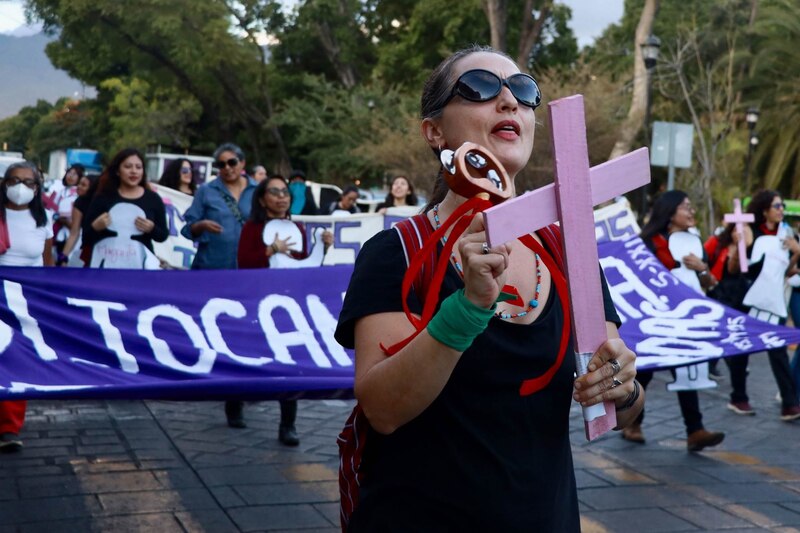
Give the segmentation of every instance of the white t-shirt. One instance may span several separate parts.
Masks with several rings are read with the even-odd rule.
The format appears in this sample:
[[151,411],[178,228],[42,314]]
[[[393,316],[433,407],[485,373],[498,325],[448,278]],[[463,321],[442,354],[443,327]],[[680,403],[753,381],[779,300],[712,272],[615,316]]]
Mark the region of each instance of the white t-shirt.
[[52,225],[49,220],[43,227],[38,227],[29,209],[19,211],[6,208],[6,219],[10,240],[10,247],[4,254],[0,255],[0,266],[43,266],[43,253],[46,240],[53,237]]

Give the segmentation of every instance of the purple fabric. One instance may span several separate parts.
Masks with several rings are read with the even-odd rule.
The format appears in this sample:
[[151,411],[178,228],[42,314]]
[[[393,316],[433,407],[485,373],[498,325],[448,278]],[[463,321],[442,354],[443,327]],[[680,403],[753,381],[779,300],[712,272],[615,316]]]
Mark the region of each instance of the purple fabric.
[[679,366],[711,359],[761,351],[800,342],[800,330],[774,325],[754,319],[697,293],[689,287],[680,283],[655,257],[637,236],[626,241],[605,241],[598,245],[601,262],[616,308],[623,322],[619,332],[627,346],[637,353],[637,369],[655,369]]
[[0,398],[87,398],[246,399],[331,398],[352,397],[353,357],[333,340],[333,332],[353,266],[341,266],[310,269],[286,270],[141,271],[81,269],[1,268],[2,287],[0,306]]
[[[285,399],[352,397],[353,354],[336,343],[332,335],[353,267],[346,265],[311,269],[279,270],[138,271],[80,269],[0,268],[0,399],[47,398]],[[620,332],[627,345],[637,353],[639,369],[668,368],[800,342],[800,331],[755,320],[704,297],[681,285],[654,257],[637,237],[626,241],[602,242],[598,250],[611,293],[623,323]]]

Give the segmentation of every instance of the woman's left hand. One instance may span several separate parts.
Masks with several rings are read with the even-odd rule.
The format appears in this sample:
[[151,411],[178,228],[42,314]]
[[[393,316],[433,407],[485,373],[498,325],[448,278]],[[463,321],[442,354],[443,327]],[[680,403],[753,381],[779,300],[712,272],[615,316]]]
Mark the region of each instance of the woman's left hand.
[[636,373],[635,364],[636,356],[620,338],[611,338],[604,343],[593,355],[588,365],[588,373],[577,378],[574,383],[574,399],[586,407],[610,400],[614,401],[617,407],[623,405],[633,392]]
[[325,250],[327,250],[333,243],[333,234],[331,231],[325,230],[322,235],[322,241],[324,245]]
[[683,264],[689,269],[698,272],[702,272],[708,270],[708,265],[705,264],[702,259],[693,254],[686,255],[682,259]]
[[152,232],[155,226],[154,222],[146,218],[140,217],[135,218],[135,227],[139,230],[146,234]]

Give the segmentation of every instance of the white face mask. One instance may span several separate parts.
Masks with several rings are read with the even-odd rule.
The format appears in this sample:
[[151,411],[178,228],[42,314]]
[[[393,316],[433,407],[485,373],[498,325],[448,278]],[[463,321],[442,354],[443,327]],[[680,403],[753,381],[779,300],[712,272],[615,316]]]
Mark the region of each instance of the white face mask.
[[35,195],[35,191],[21,183],[7,188],[6,193],[7,198],[13,203],[19,206],[24,206],[29,204],[33,199]]

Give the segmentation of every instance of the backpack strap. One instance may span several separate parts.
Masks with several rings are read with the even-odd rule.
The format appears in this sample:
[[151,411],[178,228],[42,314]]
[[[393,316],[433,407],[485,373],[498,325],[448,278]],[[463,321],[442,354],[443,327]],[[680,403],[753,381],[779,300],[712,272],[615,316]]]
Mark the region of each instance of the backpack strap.
[[536,232],[539,235],[546,247],[550,252],[559,269],[562,273],[565,271],[564,266],[562,250],[561,232],[559,226],[555,224],[551,224],[542,228]]
[[[429,221],[426,214],[421,213],[412,217],[404,219],[396,224],[394,228],[400,236],[407,267],[411,263],[412,259],[419,253],[427,239],[433,234],[434,230]],[[424,303],[433,275],[437,260],[436,250],[432,250],[425,258],[423,265],[412,282],[413,289],[420,303]]]

